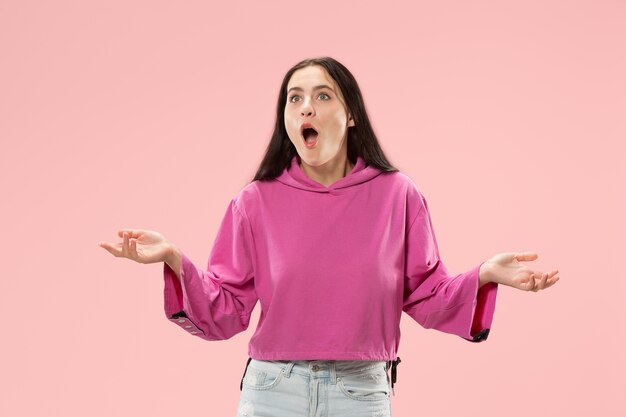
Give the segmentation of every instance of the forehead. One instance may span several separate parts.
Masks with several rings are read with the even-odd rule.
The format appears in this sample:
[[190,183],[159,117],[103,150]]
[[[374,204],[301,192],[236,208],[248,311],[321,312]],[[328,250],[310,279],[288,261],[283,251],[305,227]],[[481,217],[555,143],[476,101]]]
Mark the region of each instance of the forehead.
[[314,65],[312,66],[308,66],[295,71],[292,75],[287,86],[287,90],[293,87],[300,87],[304,89],[308,89],[321,84],[326,84],[335,89],[336,89],[336,84],[324,68],[318,65]]

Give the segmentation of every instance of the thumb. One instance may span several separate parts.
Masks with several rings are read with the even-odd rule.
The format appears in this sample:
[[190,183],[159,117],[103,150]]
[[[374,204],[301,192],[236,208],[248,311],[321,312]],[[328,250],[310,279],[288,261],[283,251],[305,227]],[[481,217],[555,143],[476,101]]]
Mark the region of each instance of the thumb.
[[534,252],[523,252],[519,253],[515,253],[515,259],[519,261],[530,261],[534,260],[538,258],[538,254]]
[[122,253],[121,252],[121,251],[116,250],[112,245],[107,242],[103,241],[98,243],[98,245],[106,250],[110,253],[116,256],[118,255],[118,252]]

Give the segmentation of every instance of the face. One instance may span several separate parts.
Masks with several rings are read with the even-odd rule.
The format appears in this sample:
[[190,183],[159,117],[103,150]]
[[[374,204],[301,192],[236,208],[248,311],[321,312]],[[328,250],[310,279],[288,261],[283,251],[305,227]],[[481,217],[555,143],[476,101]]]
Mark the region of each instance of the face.
[[[301,159],[309,165],[318,166],[347,157],[347,134],[349,126],[354,126],[354,121],[348,113],[340,89],[322,66],[314,65],[299,69],[292,74],[287,86],[288,94],[284,112],[285,125],[288,136],[295,147]],[[309,123],[317,132],[316,143],[310,147],[306,145],[302,130],[303,123]]]

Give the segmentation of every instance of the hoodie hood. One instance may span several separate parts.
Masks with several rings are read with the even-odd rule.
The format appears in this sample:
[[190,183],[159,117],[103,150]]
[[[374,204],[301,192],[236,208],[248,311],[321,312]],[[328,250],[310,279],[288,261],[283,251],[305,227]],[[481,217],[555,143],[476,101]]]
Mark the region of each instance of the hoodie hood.
[[340,194],[347,189],[369,181],[381,174],[383,172],[374,166],[365,166],[365,162],[359,155],[353,169],[345,176],[327,187],[308,177],[303,171],[299,164],[299,159],[297,154],[292,159],[290,165],[286,167],[276,180],[286,185],[308,191],[336,194]]

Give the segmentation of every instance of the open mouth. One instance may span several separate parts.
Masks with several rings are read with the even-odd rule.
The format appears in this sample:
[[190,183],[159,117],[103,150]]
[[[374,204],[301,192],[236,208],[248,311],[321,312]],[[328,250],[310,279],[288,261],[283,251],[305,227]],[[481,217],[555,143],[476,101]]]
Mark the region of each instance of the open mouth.
[[313,146],[317,141],[318,136],[318,132],[313,128],[309,127],[302,129],[302,136],[304,140],[306,145],[311,146]]
[[302,138],[303,136],[305,142],[309,143],[313,142],[317,140],[317,130],[316,130],[311,127],[307,127],[302,130]]

